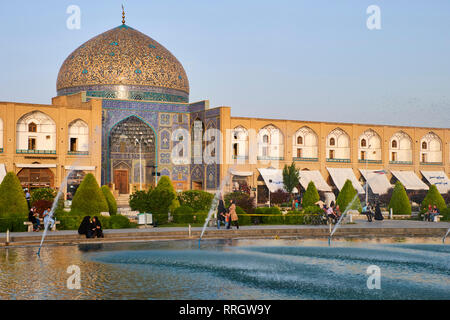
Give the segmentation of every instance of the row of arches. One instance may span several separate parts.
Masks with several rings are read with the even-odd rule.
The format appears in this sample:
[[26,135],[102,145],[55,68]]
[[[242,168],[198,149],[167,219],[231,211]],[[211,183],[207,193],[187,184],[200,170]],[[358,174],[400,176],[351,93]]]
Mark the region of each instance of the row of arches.
[[[57,140],[56,131],[56,123],[50,116],[40,111],[35,111],[24,115],[17,121],[16,128],[16,148],[19,153],[40,152],[51,153],[56,152],[56,144]],[[81,153],[87,153],[89,150],[89,128],[87,123],[81,119],[77,119],[68,124],[68,152]],[[0,117],[0,149],[3,149],[3,138],[4,132],[3,125],[3,121]]]
[[[282,131],[274,125],[269,125],[259,130],[257,134],[258,153],[258,159],[262,160],[267,159],[280,159],[284,157],[284,136]],[[296,131],[293,137],[293,158],[301,160],[318,160],[319,138],[316,132],[309,127],[305,126]],[[338,127],[329,132],[326,138],[326,155],[327,161],[334,162],[350,162],[351,156],[351,140],[349,135],[342,129]],[[372,162],[376,163],[382,161],[382,140],[378,133],[371,129],[367,129],[358,137],[358,160],[361,162]],[[391,137],[389,144],[389,161],[392,163],[412,163],[413,159],[413,145],[411,137],[403,131],[399,131]],[[421,138],[420,143],[420,162],[425,163],[438,163],[442,162],[442,142],[438,135],[431,131]],[[248,148],[249,134],[247,129],[242,126],[239,126],[233,129],[232,138],[232,146],[233,158],[248,158]]]

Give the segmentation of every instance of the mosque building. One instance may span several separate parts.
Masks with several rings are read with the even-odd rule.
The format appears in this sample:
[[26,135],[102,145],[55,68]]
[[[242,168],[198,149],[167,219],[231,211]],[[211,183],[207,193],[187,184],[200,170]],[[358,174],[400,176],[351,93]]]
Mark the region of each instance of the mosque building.
[[[70,198],[86,173],[93,173],[100,184],[109,184],[116,196],[129,194],[134,190],[155,185],[159,176],[169,176],[177,190],[199,189],[214,192],[226,176],[231,175],[231,180],[226,186],[227,190],[247,188],[257,197],[260,203],[265,202],[269,191],[273,192],[282,187],[281,170],[285,164],[295,163],[300,172],[302,188],[312,180],[320,191],[331,192],[341,189],[346,179],[350,179],[361,194],[365,192],[364,184],[367,180],[372,193],[383,193],[398,179],[410,190],[428,189],[429,183],[436,184],[442,193],[450,191],[450,129],[285,120],[256,118],[232,117],[230,107],[210,108],[208,101],[189,102],[190,83],[183,66],[171,52],[150,37],[127,25],[123,19],[122,24],[93,38],[80,46],[67,57],[60,69],[57,80],[57,95],[49,105],[7,102],[0,102],[0,180],[7,171],[15,171],[24,187],[32,188],[47,187],[58,188],[69,173],[67,193]],[[218,129],[223,137],[210,141],[218,147],[214,154],[220,163],[198,161],[198,156],[208,145],[202,135],[210,129]],[[189,138],[193,145],[176,152],[181,157],[188,155],[192,161],[177,161],[173,155],[174,148],[183,143]],[[181,129],[188,131],[190,138],[175,135]]]

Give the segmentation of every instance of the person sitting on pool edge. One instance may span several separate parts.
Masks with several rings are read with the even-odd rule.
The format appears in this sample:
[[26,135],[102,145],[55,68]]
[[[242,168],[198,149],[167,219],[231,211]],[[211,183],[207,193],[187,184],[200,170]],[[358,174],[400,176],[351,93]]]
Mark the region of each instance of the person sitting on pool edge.
[[93,237],[93,233],[92,228],[90,216],[85,216],[82,221],[78,229],[78,233],[81,235],[85,235],[87,239],[88,238],[92,238]]
[[94,239],[95,237],[100,238],[104,238],[101,222],[97,216],[94,216],[92,219],[92,225],[91,223],[93,235]]

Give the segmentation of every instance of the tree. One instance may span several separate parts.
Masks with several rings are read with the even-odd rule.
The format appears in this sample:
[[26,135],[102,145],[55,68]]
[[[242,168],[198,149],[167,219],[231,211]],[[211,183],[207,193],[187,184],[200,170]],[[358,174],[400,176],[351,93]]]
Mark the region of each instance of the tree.
[[314,206],[320,199],[319,193],[318,192],[313,181],[310,181],[304,194],[303,197],[302,203],[302,207],[305,208],[310,206]]
[[163,176],[159,179],[157,187],[154,189],[166,190],[171,193],[173,194],[173,199],[170,206],[169,207],[170,212],[174,212],[176,208],[180,206],[180,204],[177,198],[177,194],[175,190],[169,177],[165,176]]
[[102,191],[108,205],[110,216],[118,214],[117,213],[117,205],[116,200],[113,195],[110,189],[107,185],[103,185],[101,188]]
[[341,211],[344,212],[347,208],[347,207],[350,203],[355,197],[356,195],[356,198],[353,204],[349,209],[356,210],[360,212],[362,211],[361,203],[356,190],[353,186],[351,181],[347,179],[343,187],[339,193],[336,202],[337,205],[339,205]]
[[50,188],[37,188],[39,189],[34,189],[31,193],[31,203],[33,206],[35,202],[39,200],[44,200],[48,201],[53,202],[56,196],[56,191]]
[[78,188],[72,201],[71,212],[75,214],[89,216],[94,216],[98,215],[102,212],[108,212],[109,210],[108,204],[103,193],[96,180],[93,174],[89,173],[84,178],[82,182]]
[[250,214],[253,213],[254,207],[254,198],[243,192],[231,192],[233,193],[229,193],[224,196],[224,202],[227,207],[229,207],[231,199],[235,201],[237,206],[241,207],[245,212]]
[[390,211],[391,207],[393,210],[393,214],[404,215],[410,215],[411,213],[411,205],[405,189],[401,182],[397,181],[394,188],[391,199],[388,207]]
[[435,185],[431,185],[426,195],[421,204],[421,213],[425,213],[427,211],[428,205],[432,206],[436,205],[440,212],[446,208],[446,204],[444,199],[440,193]]
[[299,173],[296,167],[294,162],[292,162],[292,163],[289,167],[286,163],[283,169],[282,176],[283,174],[283,182],[285,190],[290,194],[292,194],[293,189],[299,184]]
[[209,210],[211,206],[214,195],[208,192],[200,190],[189,190],[181,192],[178,196],[178,199],[181,205],[191,207],[195,212],[205,210]]
[[22,231],[24,222],[28,212],[28,205],[19,180],[14,172],[8,172],[0,185],[0,231],[4,232],[7,228],[11,231]]

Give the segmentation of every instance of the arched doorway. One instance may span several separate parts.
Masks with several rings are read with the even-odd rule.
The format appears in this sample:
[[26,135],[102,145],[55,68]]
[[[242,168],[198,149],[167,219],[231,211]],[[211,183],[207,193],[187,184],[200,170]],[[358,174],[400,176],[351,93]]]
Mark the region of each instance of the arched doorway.
[[154,183],[154,169],[156,165],[156,147],[155,149],[156,139],[155,134],[151,127],[139,118],[135,116],[130,116],[114,126],[109,135],[109,157],[110,179],[115,185],[115,189],[119,191],[119,194],[130,194],[130,186],[135,187],[139,190],[142,185],[143,189]]
[[30,190],[38,188],[54,188],[54,175],[50,169],[46,168],[25,168],[20,171],[17,175],[21,184],[23,188],[27,188]]

